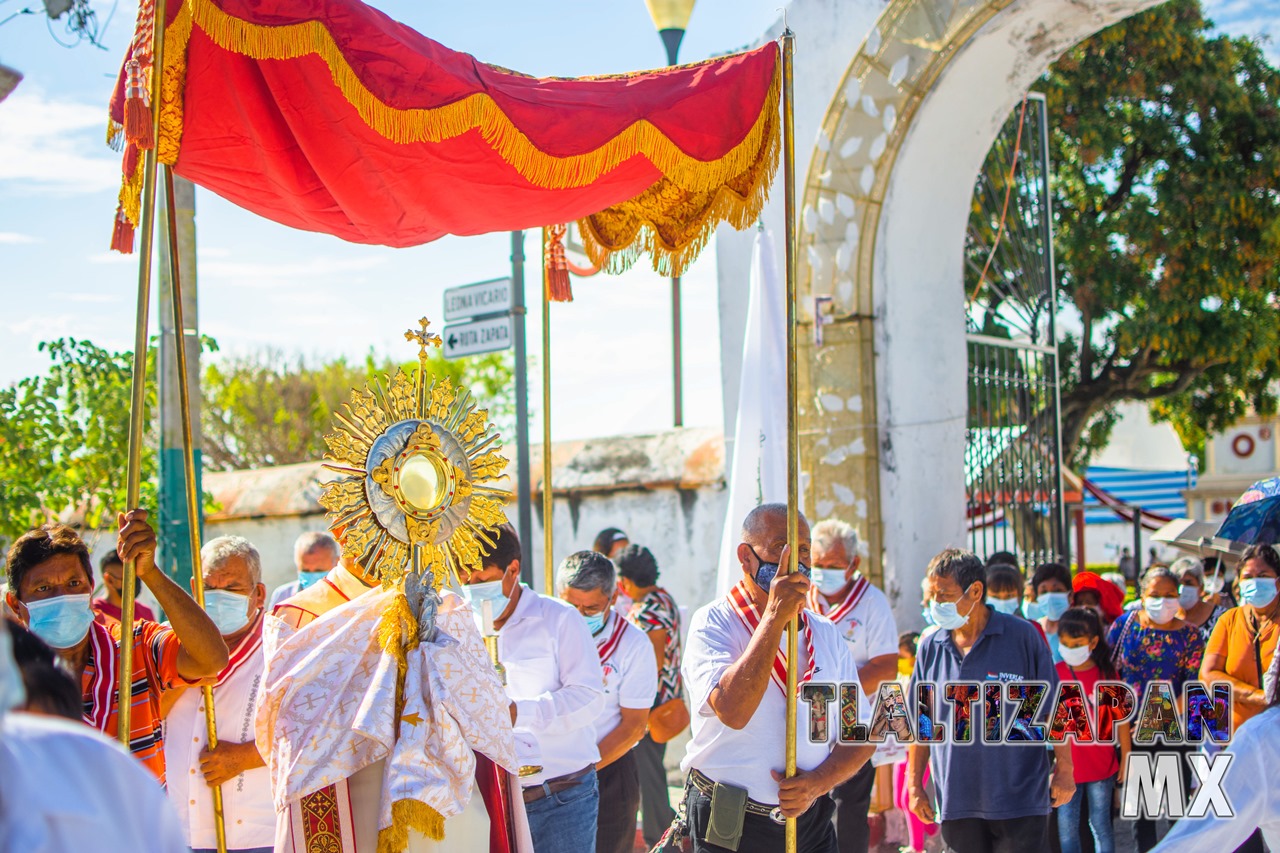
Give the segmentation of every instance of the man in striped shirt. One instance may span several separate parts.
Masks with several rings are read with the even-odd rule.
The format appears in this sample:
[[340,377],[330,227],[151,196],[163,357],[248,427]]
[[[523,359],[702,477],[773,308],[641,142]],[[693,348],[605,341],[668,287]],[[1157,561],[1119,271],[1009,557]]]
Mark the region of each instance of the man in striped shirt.
[[[93,584],[89,551],[75,531],[62,524],[47,524],[17,538],[7,555],[10,584],[6,602],[22,622],[52,647],[82,684],[85,722],[113,737],[118,733],[118,655],[123,634],[119,622],[109,627],[95,622],[90,600]],[[157,568],[155,561],[156,537],[142,509],[120,514],[117,550],[123,560],[135,560],[138,579],[147,586],[168,617],[172,627],[136,619],[129,638],[133,645],[130,750],[161,782],[165,782],[161,695],[171,689],[188,686],[220,672],[228,662],[228,649],[213,621],[186,592]]]

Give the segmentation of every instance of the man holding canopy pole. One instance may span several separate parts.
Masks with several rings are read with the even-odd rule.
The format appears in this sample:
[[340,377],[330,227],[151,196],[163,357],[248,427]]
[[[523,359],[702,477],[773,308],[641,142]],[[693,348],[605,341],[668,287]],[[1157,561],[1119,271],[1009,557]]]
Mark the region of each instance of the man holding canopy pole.
[[[787,623],[800,617],[799,685],[812,680],[845,684],[858,683],[857,667],[844,640],[830,620],[804,610],[808,590],[809,527],[801,515],[797,540],[798,572],[778,574],[789,558],[786,504],[764,504],[747,515],[736,554],[744,575],[728,595],[700,609],[693,615],[682,673],[691,699],[693,736],[681,766],[688,776],[685,808],[694,851],[777,851],[783,848],[784,830],[780,818],[796,818],[797,850],[806,853],[834,853],[837,849],[830,790],[854,775],[870,759],[874,745],[836,745],[834,725],[826,739],[816,743],[803,733],[796,744],[797,774],[784,779],[786,740],[785,649]],[[809,703],[800,703],[798,731],[809,733]],[[859,719],[868,720],[866,698],[859,689]]]

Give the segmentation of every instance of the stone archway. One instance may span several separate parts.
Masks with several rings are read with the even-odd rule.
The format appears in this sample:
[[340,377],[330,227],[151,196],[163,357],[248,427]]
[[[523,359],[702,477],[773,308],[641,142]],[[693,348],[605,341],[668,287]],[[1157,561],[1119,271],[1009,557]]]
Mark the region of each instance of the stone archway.
[[[943,547],[966,543],[963,463],[966,398],[962,249],[974,179],[1005,117],[1039,75],[1070,46],[1160,0],[892,0],[878,15],[830,97],[798,190],[800,315],[807,327],[801,337],[801,451],[805,508],[816,518],[837,514],[860,525],[870,547],[869,569],[881,579],[903,627],[918,625],[918,585],[928,559]],[[840,4],[825,0],[794,0],[788,14],[811,27],[827,15],[835,32],[842,27]],[[813,342],[813,296],[831,296],[831,316],[823,318],[823,346]],[[815,64],[833,68],[832,56]],[[771,221],[780,224],[775,204]]]

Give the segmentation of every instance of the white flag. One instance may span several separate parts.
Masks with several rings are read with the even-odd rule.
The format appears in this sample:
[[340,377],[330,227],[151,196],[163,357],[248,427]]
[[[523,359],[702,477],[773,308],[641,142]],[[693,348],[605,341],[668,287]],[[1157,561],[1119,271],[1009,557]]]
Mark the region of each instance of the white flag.
[[717,595],[725,595],[742,575],[735,551],[741,540],[741,526],[746,515],[763,502],[785,502],[787,461],[786,308],[784,287],[776,266],[771,235],[765,230],[758,231],[754,245],[729,491],[729,497],[717,577]]

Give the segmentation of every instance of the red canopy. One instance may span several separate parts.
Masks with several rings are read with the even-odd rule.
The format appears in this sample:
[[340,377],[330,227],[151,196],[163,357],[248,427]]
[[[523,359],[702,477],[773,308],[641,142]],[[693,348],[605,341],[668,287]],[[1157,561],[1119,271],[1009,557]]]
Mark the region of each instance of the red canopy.
[[[578,220],[592,261],[614,271],[628,265],[639,251],[650,251],[660,272],[676,274],[692,259],[721,220],[746,228],[758,215],[777,163],[779,62],[777,45],[691,66],[602,78],[536,79],[483,63],[442,46],[354,0],[173,0],[166,29],[159,155],[177,174],[271,220],[296,228],[329,233],[351,242],[411,246],[444,236],[529,228]],[[114,247],[130,251],[141,180],[136,147],[149,145],[147,130],[125,120],[131,106],[146,105],[150,0],[140,3],[139,27],[112,104],[113,132],[128,124],[125,175]]]

